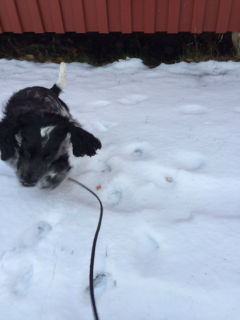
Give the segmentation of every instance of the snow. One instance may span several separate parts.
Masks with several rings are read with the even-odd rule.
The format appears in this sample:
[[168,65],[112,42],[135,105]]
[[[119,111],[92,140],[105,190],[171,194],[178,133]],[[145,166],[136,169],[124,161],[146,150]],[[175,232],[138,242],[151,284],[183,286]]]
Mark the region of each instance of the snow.
[[[87,129],[102,140],[103,147],[94,158],[72,159],[74,167],[70,175],[96,191],[104,203],[104,217],[96,252],[95,271],[96,298],[100,319],[135,320],[240,320],[239,298],[240,294],[240,196],[240,109],[239,98],[240,64],[236,62],[223,62],[181,63],[149,69],[138,59],[131,59],[96,68],[86,64],[72,63],[67,65],[67,86],[61,97],[69,106],[74,117]],[[91,244],[98,220],[99,210],[97,201],[83,189],[67,180],[58,188],[52,191],[21,187],[12,169],[1,161],[0,166],[1,191],[0,265],[0,318],[4,320],[32,319],[37,320],[86,320],[93,319],[89,295],[88,278]],[[29,86],[37,85],[51,87],[58,75],[58,65],[50,63],[41,64],[28,62],[0,60],[0,73],[1,99],[2,106],[14,91]]]

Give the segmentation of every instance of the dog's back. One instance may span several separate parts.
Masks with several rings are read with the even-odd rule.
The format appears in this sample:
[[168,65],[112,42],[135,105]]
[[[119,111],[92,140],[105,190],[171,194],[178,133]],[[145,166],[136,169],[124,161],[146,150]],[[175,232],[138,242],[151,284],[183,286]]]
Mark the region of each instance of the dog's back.
[[13,118],[13,117],[17,117],[24,114],[29,112],[40,115],[46,113],[50,113],[63,116],[65,117],[69,117],[69,110],[65,103],[60,99],[58,97],[52,89],[46,89],[48,88],[33,86],[35,87],[29,87],[19,91],[11,97],[6,106],[5,111],[6,116]]
[[51,113],[62,116],[66,117],[70,116],[68,107],[58,96],[65,87],[66,79],[66,67],[64,63],[60,63],[60,69],[58,79],[51,89],[46,88],[37,86],[29,87],[19,91],[12,96],[9,100],[6,106],[5,110],[5,114],[10,117],[18,117],[18,115],[31,112],[40,114],[45,113]]

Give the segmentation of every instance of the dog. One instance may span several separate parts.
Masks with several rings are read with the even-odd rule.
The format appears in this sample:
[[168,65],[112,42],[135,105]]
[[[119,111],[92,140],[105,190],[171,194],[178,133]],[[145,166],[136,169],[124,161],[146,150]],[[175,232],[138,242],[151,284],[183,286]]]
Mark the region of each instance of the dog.
[[71,167],[69,160],[72,147],[72,152],[75,157],[94,156],[97,150],[101,148],[101,144],[100,140],[90,133],[84,130],[78,122],[72,118],[68,106],[58,97],[64,88],[66,79],[66,67],[65,63],[61,63],[57,82],[50,89],[36,86],[23,89],[12,95],[5,106],[3,119],[0,123],[0,143],[1,159],[9,163],[16,171],[17,177],[22,185],[28,187],[38,186],[41,188],[47,188],[52,189],[56,187],[66,178]]

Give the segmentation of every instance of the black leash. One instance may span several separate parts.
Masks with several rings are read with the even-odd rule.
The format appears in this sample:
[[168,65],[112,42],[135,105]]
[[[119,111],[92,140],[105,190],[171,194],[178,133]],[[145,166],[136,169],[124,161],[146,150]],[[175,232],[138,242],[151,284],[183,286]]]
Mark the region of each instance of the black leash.
[[91,257],[90,263],[89,280],[90,295],[93,312],[95,320],[99,320],[97,309],[95,301],[94,290],[93,280],[94,268],[94,263],[96,247],[98,236],[101,226],[103,214],[103,207],[102,203],[100,199],[94,192],[84,185],[76,180],[72,178],[68,178],[70,181],[81,186],[82,187],[92,194],[98,201],[100,205],[100,213],[98,225],[96,230],[92,246]]

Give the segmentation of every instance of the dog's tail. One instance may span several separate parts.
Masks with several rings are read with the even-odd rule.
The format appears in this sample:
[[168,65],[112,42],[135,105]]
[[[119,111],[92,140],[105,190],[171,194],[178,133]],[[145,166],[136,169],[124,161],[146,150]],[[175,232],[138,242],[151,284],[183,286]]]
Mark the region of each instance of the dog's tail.
[[60,65],[59,74],[58,78],[56,82],[51,89],[54,93],[58,96],[64,88],[66,83],[66,64],[63,62],[61,62]]

